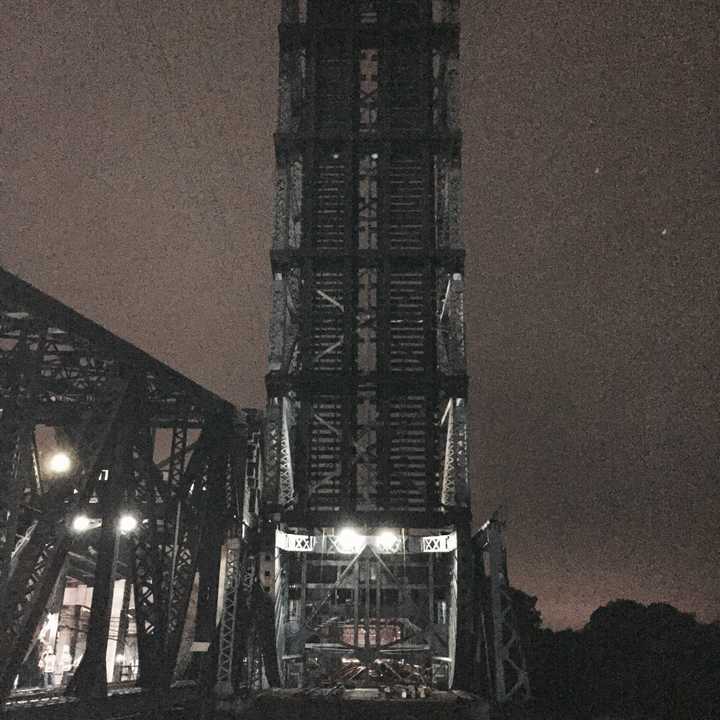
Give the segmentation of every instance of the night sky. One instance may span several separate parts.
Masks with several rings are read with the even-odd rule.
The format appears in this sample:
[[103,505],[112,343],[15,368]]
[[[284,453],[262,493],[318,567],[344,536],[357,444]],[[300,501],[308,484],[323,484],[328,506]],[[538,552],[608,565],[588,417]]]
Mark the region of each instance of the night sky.
[[[719,329],[720,211],[718,3],[623,0],[464,0],[462,15],[464,163],[464,237],[467,248],[467,327],[471,400],[472,480],[477,524],[500,505],[507,520],[512,583],[537,596],[546,622],[555,628],[582,625],[595,607],[617,597],[669,602],[708,621],[720,617]],[[3,2],[0,42],[0,264],[240,406],[263,406],[270,294],[269,260],[277,80],[276,2],[272,0],[116,0]]]

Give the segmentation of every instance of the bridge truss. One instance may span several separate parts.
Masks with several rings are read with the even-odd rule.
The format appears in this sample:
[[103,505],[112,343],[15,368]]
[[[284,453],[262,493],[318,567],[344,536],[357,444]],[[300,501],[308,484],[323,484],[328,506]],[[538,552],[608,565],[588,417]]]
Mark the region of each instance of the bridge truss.
[[[214,636],[220,556],[226,528],[242,522],[245,460],[248,437],[248,413],[237,413],[229,404],[7,272],[0,270],[0,535],[0,692],[6,698],[23,661],[31,651],[52,594],[68,575],[81,573],[93,590],[85,653],[69,684],[67,692],[83,696],[104,696],[107,684],[105,660],[114,580],[122,573],[132,585],[139,660],[138,684],[145,687],[167,687],[172,681],[180,652],[189,601],[198,575],[194,641],[210,643]],[[42,442],[48,437],[72,459],[68,473],[52,475],[42,458]],[[117,524],[123,512],[133,518],[138,527],[124,536]],[[94,529],[82,534],[72,528],[77,516]]]

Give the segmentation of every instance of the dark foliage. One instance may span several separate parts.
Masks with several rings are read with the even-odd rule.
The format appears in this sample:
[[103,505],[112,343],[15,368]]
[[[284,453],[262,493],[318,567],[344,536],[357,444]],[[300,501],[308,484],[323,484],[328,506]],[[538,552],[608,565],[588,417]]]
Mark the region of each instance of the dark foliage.
[[535,703],[553,716],[586,718],[598,715],[665,720],[708,720],[720,718],[720,623],[705,624],[667,604],[658,603],[647,606],[628,600],[616,600],[596,610],[581,631],[566,630],[557,632],[542,628],[540,614],[536,607],[537,599],[514,590],[514,608],[519,631],[524,643]]

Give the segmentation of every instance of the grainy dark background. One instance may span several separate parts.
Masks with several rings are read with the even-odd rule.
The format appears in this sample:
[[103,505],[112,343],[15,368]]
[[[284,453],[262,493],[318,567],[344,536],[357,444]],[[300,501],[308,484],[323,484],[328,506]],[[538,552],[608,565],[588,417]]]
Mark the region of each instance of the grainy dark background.
[[[720,616],[720,539],[718,313],[720,199],[718,135],[718,5],[714,2],[464,0],[462,15],[465,236],[468,254],[467,315],[474,499],[478,522],[502,503],[509,519],[511,580],[540,598],[539,605],[551,626],[581,625],[596,606],[614,597],[667,601],[710,620]],[[0,27],[0,264],[241,406],[262,406],[266,353],[277,54],[275,0],[84,0],[4,2]]]

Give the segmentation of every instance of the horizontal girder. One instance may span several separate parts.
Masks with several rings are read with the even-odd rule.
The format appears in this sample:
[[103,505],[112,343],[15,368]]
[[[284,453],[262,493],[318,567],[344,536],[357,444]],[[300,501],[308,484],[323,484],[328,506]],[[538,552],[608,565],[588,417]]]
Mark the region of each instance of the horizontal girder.
[[19,342],[44,343],[32,413],[37,424],[62,425],[77,422],[91,408],[103,385],[110,378],[126,374],[129,370],[142,373],[145,380],[152,423],[158,427],[172,427],[176,418],[182,413],[186,415],[191,426],[200,427],[206,414],[229,408],[229,404],[169,367],[33,287],[0,267],[0,401],[8,396],[13,347]]

